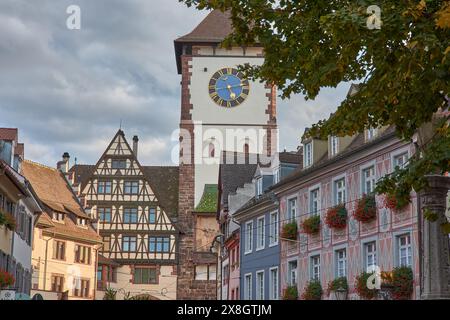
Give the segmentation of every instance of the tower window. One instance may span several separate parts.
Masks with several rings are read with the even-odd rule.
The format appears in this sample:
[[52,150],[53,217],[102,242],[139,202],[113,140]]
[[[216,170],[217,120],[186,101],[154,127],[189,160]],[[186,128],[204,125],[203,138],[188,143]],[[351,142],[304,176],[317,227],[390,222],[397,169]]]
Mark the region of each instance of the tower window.
[[214,143],[210,142],[212,143],[209,143],[209,157],[214,158],[215,156],[215,148]]

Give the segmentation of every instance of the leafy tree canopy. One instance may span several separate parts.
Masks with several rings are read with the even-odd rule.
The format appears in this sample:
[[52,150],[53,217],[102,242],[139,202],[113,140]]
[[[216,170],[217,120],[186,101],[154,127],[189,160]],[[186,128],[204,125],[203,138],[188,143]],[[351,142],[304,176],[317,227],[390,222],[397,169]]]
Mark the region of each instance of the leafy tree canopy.
[[[425,186],[423,175],[430,173],[441,173],[449,170],[450,158],[450,132],[447,121],[435,121],[433,126],[427,127],[437,112],[447,109],[450,90],[450,1],[438,0],[380,0],[374,1],[352,0],[180,0],[188,5],[203,9],[217,9],[231,12],[235,32],[224,41],[224,46],[260,44],[265,50],[265,60],[262,66],[246,65],[242,67],[250,78],[258,78],[278,86],[282,98],[289,98],[291,94],[302,94],[308,99],[314,99],[322,87],[335,87],[342,82],[360,82],[358,92],[342,101],[334,115],[315,124],[308,134],[324,138],[330,135],[345,136],[361,132],[368,127],[395,125],[400,138],[409,139],[425,128],[430,129],[422,136],[419,155],[410,161],[408,166],[383,179],[378,186],[378,191],[406,198],[413,187],[417,192]],[[376,20],[371,9],[372,4],[378,6],[381,19]]]

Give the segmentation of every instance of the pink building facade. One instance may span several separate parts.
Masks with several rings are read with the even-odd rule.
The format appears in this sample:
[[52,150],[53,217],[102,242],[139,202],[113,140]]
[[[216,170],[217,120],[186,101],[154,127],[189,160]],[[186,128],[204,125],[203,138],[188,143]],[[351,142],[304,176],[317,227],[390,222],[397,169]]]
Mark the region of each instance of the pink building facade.
[[[321,299],[334,299],[334,294],[327,295],[328,284],[336,278],[346,276],[348,284],[348,299],[360,299],[355,289],[356,277],[363,272],[371,270],[375,267],[388,272],[398,266],[409,266],[413,269],[414,289],[411,299],[419,298],[419,252],[417,195],[411,192],[411,203],[400,211],[395,211],[385,207],[384,195],[376,195],[377,216],[373,221],[364,223],[357,221],[353,216],[359,199],[366,193],[370,193],[378,179],[392,172],[396,165],[402,165],[414,152],[414,146],[396,139],[393,127],[371,134],[365,133],[346,140],[330,141],[314,140],[304,141],[304,155],[312,159],[304,159],[304,163],[309,166],[293,174],[274,187],[274,192],[280,200],[280,225],[295,219],[298,225],[299,234],[296,240],[281,240],[280,270],[281,292],[289,286],[297,286],[299,300],[309,281],[313,279],[320,280],[324,293]],[[345,204],[348,213],[347,226],[341,230],[328,227],[325,222],[326,211],[340,202]],[[302,221],[314,214],[320,214],[320,231],[314,235],[306,234],[302,228]]]

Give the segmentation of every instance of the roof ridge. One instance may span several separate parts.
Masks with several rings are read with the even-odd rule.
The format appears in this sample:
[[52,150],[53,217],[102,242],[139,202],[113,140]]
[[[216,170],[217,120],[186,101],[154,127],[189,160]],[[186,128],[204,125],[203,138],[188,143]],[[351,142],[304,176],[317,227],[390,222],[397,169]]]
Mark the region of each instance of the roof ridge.
[[57,169],[37,162],[31,160],[25,159],[24,161],[31,164],[47,169],[54,171],[57,171]]

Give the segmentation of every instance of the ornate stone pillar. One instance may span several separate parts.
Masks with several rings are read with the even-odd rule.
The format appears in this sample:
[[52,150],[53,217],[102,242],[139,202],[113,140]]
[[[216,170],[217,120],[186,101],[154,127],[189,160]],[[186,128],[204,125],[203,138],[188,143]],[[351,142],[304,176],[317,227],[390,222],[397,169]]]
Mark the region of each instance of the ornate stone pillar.
[[[449,236],[442,231],[441,224],[447,222],[445,215],[447,194],[450,187],[450,177],[435,175],[431,175],[426,177],[428,181],[428,187],[420,193],[422,215],[420,217],[422,224],[422,229],[421,242],[423,251],[422,258],[422,269],[421,276],[422,292],[421,299],[450,299],[449,280],[450,263],[449,252]],[[437,221],[432,221],[423,218],[423,212],[427,209],[437,214]]]

